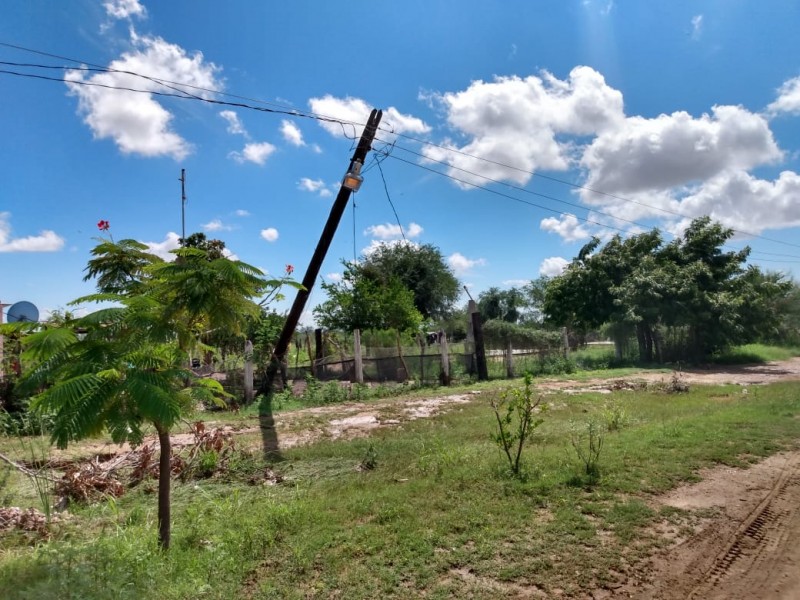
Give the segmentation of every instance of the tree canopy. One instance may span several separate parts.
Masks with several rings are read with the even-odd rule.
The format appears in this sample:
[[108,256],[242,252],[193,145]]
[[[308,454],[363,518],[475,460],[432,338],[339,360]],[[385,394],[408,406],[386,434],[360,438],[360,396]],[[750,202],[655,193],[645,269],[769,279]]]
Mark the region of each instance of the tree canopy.
[[407,243],[381,245],[363,257],[359,267],[364,277],[387,285],[392,280],[396,280],[404,287],[412,292],[414,305],[425,320],[446,317],[453,307],[460,294],[460,284],[438,248],[430,244],[420,245]]
[[543,309],[550,322],[582,332],[610,323],[618,348],[630,332],[635,332],[641,361],[665,360],[665,349],[674,358],[702,359],[732,344],[752,341],[777,327],[777,315],[771,309],[792,287],[779,276],[766,276],[758,268],[744,265],[749,254],[749,247],[739,251],[724,251],[723,247],[734,232],[705,217],[693,220],[681,237],[665,245],[657,229],[626,238],[615,236],[602,247],[596,238],[586,245],[562,274],[550,280],[546,287]]

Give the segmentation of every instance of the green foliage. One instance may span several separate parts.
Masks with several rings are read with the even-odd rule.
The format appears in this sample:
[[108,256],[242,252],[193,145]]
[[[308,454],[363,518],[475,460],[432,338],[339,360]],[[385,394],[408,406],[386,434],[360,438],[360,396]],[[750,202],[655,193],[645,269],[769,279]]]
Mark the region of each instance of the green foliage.
[[704,217],[693,220],[681,238],[665,245],[657,229],[623,239],[617,235],[599,249],[599,239],[587,244],[562,275],[549,281],[545,290],[544,309],[550,321],[578,332],[586,332],[611,323],[610,331],[621,353],[630,333],[635,333],[638,345],[639,360],[645,363],[668,360],[705,360],[714,354],[731,346],[777,335],[781,325],[781,310],[786,310],[785,300],[792,287],[781,275],[763,273],[754,266],[744,267],[750,248],[735,252],[724,252],[723,247],[734,232]]
[[535,396],[532,387],[532,378],[529,374],[525,374],[523,388],[513,388],[501,393],[490,401],[497,423],[497,431],[492,436],[493,441],[498,445],[505,455],[508,461],[511,474],[516,477],[521,477],[521,462],[523,448],[535,429],[543,423],[544,419],[535,417],[535,409],[540,406],[543,411],[547,405],[541,405],[542,400],[542,396]]
[[539,349],[552,349],[562,347],[562,336],[560,332],[535,328],[501,320],[495,319],[483,322],[483,331],[485,343],[489,346],[504,349],[509,342],[516,348]]
[[368,276],[363,264],[355,263],[344,263],[345,268],[342,281],[335,283],[323,283],[322,287],[327,293],[329,299],[314,309],[314,313],[320,325],[329,329],[351,332],[356,329],[365,330],[380,330],[393,329],[399,331],[418,330],[423,318],[414,305],[414,294],[396,277],[378,279]]
[[413,293],[413,305],[426,321],[447,316],[461,292],[460,283],[451,270],[440,250],[431,244],[417,245],[405,244],[383,244],[364,257],[359,264],[365,277],[373,281],[385,284],[395,280]]
[[590,419],[583,423],[572,422],[570,429],[570,442],[584,468],[584,472],[592,485],[600,480],[600,472],[599,463],[604,441],[603,430],[599,421],[595,419]]
[[520,321],[523,314],[523,310],[527,305],[526,299],[524,293],[520,290],[514,287],[508,290],[501,290],[496,287],[492,287],[479,294],[477,303],[479,312],[484,321],[496,320],[507,323],[516,323]]

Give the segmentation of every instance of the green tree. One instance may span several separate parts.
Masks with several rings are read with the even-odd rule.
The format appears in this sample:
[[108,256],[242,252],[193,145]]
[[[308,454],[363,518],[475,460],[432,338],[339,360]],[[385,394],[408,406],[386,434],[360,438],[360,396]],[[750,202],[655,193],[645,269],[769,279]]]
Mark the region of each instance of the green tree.
[[514,287],[507,290],[502,290],[496,287],[491,287],[479,295],[477,303],[479,312],[484,321],[495,319],[510,323],[517,323],[522,319],[523,311],[527,304],[524,293],[520,290]]
[[267,292],[281,281],[267,281],[255,267],[220,257],[212,258],[208,250],[188,247],[174,251],[177,259],[169,264],[146,252],[134,240],[100,241],[86,270],[98,280],[98,293],[73,301],[113,303],[73,322],[74,327],[50,328],[31,334],[23,340],[26,356],[33,364],[23,382],[28,390],[44,390],[33,398],[33,409],[53,414],[53,441],[60,447],[107,429],[115,442],[141,443],[145,425],[152,425],[157,433],[161,452],[158,503],[159,543],[165,550],[170,544],[170,429],[197,400],[207,401],[225,394],[217,381],[195,378],[187,368],[189,351],[200,341],[198,325],[240,331],[247,315],[259,313],[255,298]]
[[460,294],[460,284],[437,247],[430,244],[420,245],[406,244],[383,244],[369,254],[363,257],[360,267],[365,277],[385,284],[394,278],[413,293],[414,305],[425,320],[446,317],[453,307]]

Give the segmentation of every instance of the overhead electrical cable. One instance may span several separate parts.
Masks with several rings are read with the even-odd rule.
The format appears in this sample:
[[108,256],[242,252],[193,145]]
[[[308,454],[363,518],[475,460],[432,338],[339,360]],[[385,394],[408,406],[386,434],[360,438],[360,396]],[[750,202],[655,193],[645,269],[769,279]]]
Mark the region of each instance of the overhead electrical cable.
[[[383,131],[412,141],[493,165],[568,186],[573,188],[587,191],[625,202],[635,204],[646,208],[686,219],[692,219],[692,216],[665,208],[656,206],[572,182],[566,180],[525,169],[468,153],[453,147],[441,145],[409,135],[379,128]],[[734,232],[767,241],[799,248],[800,245],[768,237],[741,229],[731,228]],[[435,160],[421,153],[396,145],[400,149],[417,155],[427,160]],[[434,161],[441,162],[451,168],[458,169],[458,167],[444,161]]]

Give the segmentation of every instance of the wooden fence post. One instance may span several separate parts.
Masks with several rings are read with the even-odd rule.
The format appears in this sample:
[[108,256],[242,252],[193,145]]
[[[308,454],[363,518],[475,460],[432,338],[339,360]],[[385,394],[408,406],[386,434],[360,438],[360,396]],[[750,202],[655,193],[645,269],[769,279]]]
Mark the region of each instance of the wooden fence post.
[[248,339],[245,344],[244,353],[245,360],[244,371],[244,398],[246,405],[252,402],[254,398],[254,388],[253,349],[253,343]]
[[450,375],[449,354],[446,333],[443,331],[439,331],[438,335],[440,344],[441,360],[441,381],[442,385],[449,386],[451,381]]
[[567,328],[563,326],[562,331],[562,340],[564,347],[564,352],[565,358],[569,358],[570,349],[569,346],[569,340]]
[[356,383],[360,384],[364,384],[362,351],[360,333],[360,329],[356,329],[353,331],[354,341],[354,371],[355,369],[354,378]]
[[426,346],[427,342],[426,335],[419,333],[418,336],[418,340],[420,347],[420,385],[424,385],[425,377],[425,354]]
[[312,365],[312,372],[313,376],[319,379],[321,375],[323,352],[323,338],[322,334],[323,330],[321,328],[317,328],[314,333],[315,335],[315,354]]
[[510,379],[514,378],[513,349],[512,342],[509,340],[507,343],[506,353],[505,360],[506,358],[506,363],[507,377]]
[[473,327],[473,331],[475,338],[475,351],[477,366],[478,379],[481,381],[486,381],[489,379],[483,335],[481,318],[479,312],[474,312],[471,316]]

